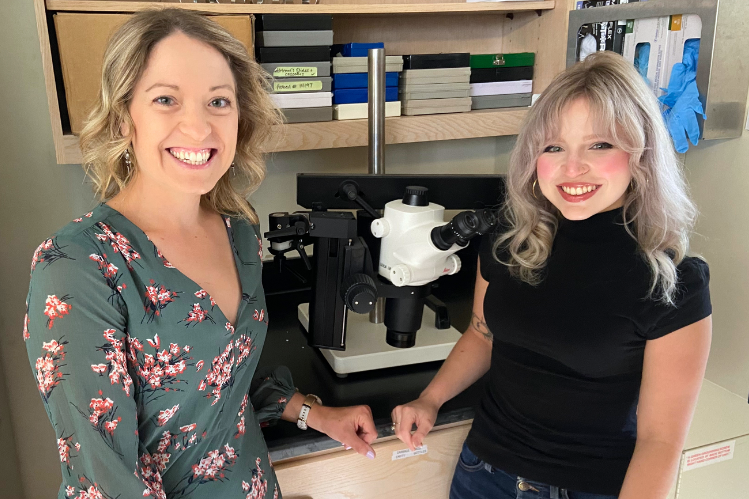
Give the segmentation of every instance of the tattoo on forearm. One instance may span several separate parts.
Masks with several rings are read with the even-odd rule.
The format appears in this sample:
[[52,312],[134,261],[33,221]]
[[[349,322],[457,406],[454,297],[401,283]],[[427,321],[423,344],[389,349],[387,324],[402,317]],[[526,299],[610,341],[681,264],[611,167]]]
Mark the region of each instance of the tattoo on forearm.
[[493,335],[485,321],[483,317],[479,317],[473,312],[471,322],[471,326],[477,331],[483,335],[488,341],[493,341]]

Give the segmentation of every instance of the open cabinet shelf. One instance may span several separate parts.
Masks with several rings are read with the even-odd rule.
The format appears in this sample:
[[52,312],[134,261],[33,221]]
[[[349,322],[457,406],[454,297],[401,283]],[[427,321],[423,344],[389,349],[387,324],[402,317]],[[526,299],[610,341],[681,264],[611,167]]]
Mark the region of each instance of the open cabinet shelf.
[[[386,144],[394,144],[462,139],[496,136],[516,135],[529,108],[508,108],[493,110],[481,110],[462,113],[416,116],[406,116],[387,118],[385,128]],[[265,152],[277,152],[366,146],[368,139],[368,123],[366,119],[289,124],[277,126]],[[82,159],[77,137],[73,135],[64,135],[65,163],[81,163]]]
[[225,0],[221,3],[186,3],[115,0],[106,1],[96,0],[46,0],[46,8],[53,11],[108,12],[127,13],[157,7],[175,7],[215,14],[302,14],[306,13],[327,14],[402,14],[437,13],[492,12],[516,12],[554,9],[555,0],[535,1],[479,2],[470,3],[449,1],[445,2],[409,2],[405,3],[376,1],[375,2],[304,4],[277,4],[229,3]]
[[[186,3],[115,0],[34,0],[57,160],[59,164],[76,164],[82,161],[78,137],[71,132],[66,103],[66,88],[62,78],[55,25],[55,14],[87,16],[87,26],[112,22],[107,20],[147,8],[174,7],[197,10],[209,15],[250,17],[262,13],[333,13],[334,43],[359,42],[384,42],[390,55],[448,52],[494,53],[532,52],[536,53],[533,92],[540,93],[557,73],[564,69],[565,43],[569,11],[574,5],[574,0],[519,1],[463,3],[453,1],[385,0],[333,0],[329,3],[313,5],[291,4],[233,4],[223,0],[219,3]],[[508,108],[464,113],[393,117],[386,120],[386,144],[393,144],[516,135],[529,108]],[[289,124],[278,127],[266,147],[266,152],[276,152],[366,146],[368,139],[367,120],[339,121]],[[103,54],[104,39],[99,39],[96,48]]]

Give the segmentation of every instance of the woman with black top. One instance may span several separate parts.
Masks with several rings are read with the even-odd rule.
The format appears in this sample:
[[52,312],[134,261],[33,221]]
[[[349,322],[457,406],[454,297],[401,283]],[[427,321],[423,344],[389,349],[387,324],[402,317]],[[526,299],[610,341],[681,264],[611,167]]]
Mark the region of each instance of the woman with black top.
[[471,324],[431,383],[418,399],[391,411],[397,436],[411,448],[419,447],[433,425],[440,406],[488,372],[489,380],[455,471],[449,498],[664,499],[672,484],[704,374],[711,338],[711,312],[708,265],[701,259],[685,256],[696,213],[656,100],[632,65],[613,53],[597,53],[558,76],[529,111],[512,155],[499,230],[482,241]]

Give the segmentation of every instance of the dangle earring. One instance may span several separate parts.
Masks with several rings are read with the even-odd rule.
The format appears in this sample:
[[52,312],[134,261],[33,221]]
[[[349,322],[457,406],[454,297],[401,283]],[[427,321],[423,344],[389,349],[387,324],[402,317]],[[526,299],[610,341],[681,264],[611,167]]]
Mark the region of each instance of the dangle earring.
[[130,155],[129,150],[126,150],[124,154],[124,161],[128,176],[130,176],[132,169],[132,164]]
[[535,192],[535,188],[537,183],[537,179],[533,181],[532,188],[532,193],[534,198],[537,199],[538,199]]
[[231,176],[234,177],[236,176],[236,169],[235,164],[233,161],[230,167],[231,172]]

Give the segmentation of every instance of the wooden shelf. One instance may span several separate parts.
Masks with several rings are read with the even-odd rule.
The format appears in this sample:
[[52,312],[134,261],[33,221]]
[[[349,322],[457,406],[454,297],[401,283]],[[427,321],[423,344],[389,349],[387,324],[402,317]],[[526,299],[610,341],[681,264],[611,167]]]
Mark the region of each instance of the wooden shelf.
[[371,15],[384,14],[460,13],[512,12],[550,10],[555,8],[555,0],[529,1],[484,2],[472,3],[458,2],[422,3],[417,2],[407,3],[390,3],[374,0],[378,3],[332,3],[311,5],[295,4],[236,4],[228,3],[224,0],[220,3],[196,3],[158,2],[121,0],[46,0],[46,7],[49,11],[108,12],[127,13],[157,7],[172,7],[218,14],[259,14],[280,13],[291,14],[307,13],[330,14],[366,14]]
[[[506,109],[473,111],[468,113],[460,113],[437,115],[407,116],[387,118],[385,132],[387,144],[395,144],[512,135],[516,135],[529,108],[508,108]],[[266,152],[277,152],[366,146],[368,141],[368,121],[364,119],[292,124],[278,126]],[[77,135],[63,135],[64,164],[78,164],[82,162]]]

